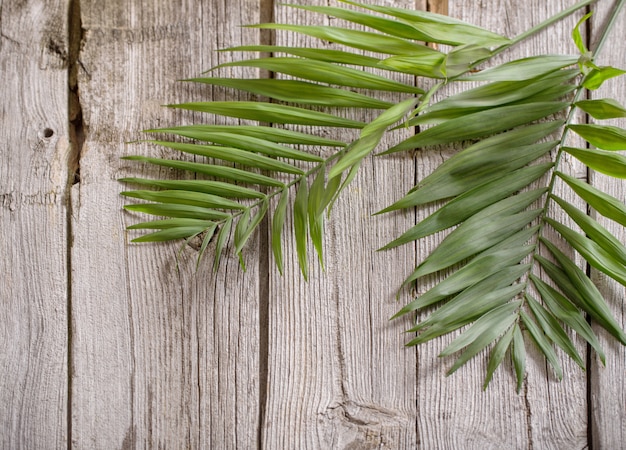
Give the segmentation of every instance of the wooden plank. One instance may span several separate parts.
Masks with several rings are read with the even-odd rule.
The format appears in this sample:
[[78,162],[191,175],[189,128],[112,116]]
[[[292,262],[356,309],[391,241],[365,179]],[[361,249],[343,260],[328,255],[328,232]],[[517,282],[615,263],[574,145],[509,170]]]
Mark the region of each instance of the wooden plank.
[[[263,433],[263,448],[414,448],[417,441],[415,430],[415,351],[403,349],[403,330],[408,327],[408,320],[387,321],[399,308],[394,292],[402,284],[405,268],[415,265],[412,245],[387,252],[374,252],[407,228],[413,220],[412,214],[395,214],[371,217],[373,213],[390,204],[410,188],[415,177],[410,154],[393,158],[366,159],[356,178],[342,195],[333,210],[325,232],[325,255],[326,271],[322,272],[310,247],[310,278],[308,284],[302,281],[291,237],[285,240],[285,274],[281,278],[274,269],[270,272],[268,390]],[[276,22],[315,25],[335,25],[339,20],[278,6],[275,11]],[[277,33],[276,40],[279,45],[321,45],[311,40],[288,33]],[[354,133],[326,129],[327,137],[347,140],[354,138]],[[372,120],[376,113],[355,113],[353,119]],[[415,2],[403,1],[393,5],[411,8]],[[386,139],[379,148],[389,147],[391,141]],[[289,222],[284,230],[292,230]]]
[[[622,379],[626,371],[626,349],[600,327],[595,327],[606,354],[606,367],[595,357],[591,360],[590,373],[590,395],[591,441],[594,448],[622,448],[626,439],[626,388]],[[597,63],[601,65],[611,65],[622,69],[626,67],[626,30],[624,26],[626,19],[626,10],[622,10],[610,36],[603,49],[598,56]],[[592,275],[622,328],[626,328],[626,289],[603,274],[593,270]],[[591,184],[623,202],[626,197],[626,184],[622,181],[591,171],[590,176]],[[599,90],[591,92],[591,98],[612,98],[624,105],[626,101],[626,88],[624,76],[607,81]],[[601,27],[607,18],[614,2],[599,2],[596,7],[596,12],[592,18],[591,33],[592,44],[598,39]],[[626,234],[624,227],[593,212],[592,216],[608,229],[622,242],[626,242]],[[604,124],[626,127],[626,119],[615,119],[600,122]],[[591,118],[591,122],[599,122]]]
[[66,206],[67,162],[70,151],[67,117],[67,1],[34,1],[5,3],[0,7],[0,83],[2,87],[0,123],[0,225],[0,272],[3,278],[0,288],[0,379],[0,448],[63,448],[67,441],[67,258]]
[[175,80],[194,76],[216,64],[228,60],[230,54],[215,54],[217,48],[248,42],[258,33],[240,29],[240,22],[258,22],[258,2],[245,0],[230,2],[227,8],[219,1],[201,2],[186,0],[150,3],[119,0],[110,2],[82,1],[83,42],[78,77],[85,133],[80,162],[80,181],[73,189],[72,306],[73,320],[72,443],[75,448],[252,448],[256,445],[259,415],[258,398],[259,281],[257,241],[252,242],[247,253],[248,272],[243,275],[234,256],[225,254],[220,271],[213,275],[210,258],[202,263],[195,274],[197,247],[185,246],[179,254],[180,243],[168,245],[130,245],[129,240],[137,235],[124,231],[124,227],[142,219],[137,215],[122,212],[121,184],[116,180],[122,176],[169,177],[175,173],[120,161],[119,157],[128,154],[175,155],[145,144],[127,145],[123,143],[145,138],[140,129],[213,120],[209,117],[164,109],[161,104],[231,97],[232,93],[180,83]]
[[[449,336],[419,347],[417,388],[418,408],[418,432],[422,448],[456,448],[473,449],[496,448],[583,448],[586,444],[586,377],[571,361],[563,360],[563,366],[567,376],[561,383],[557,383],[554,376],[545,366],[543,359],[529,346],[528,373],[523,392],[518,396],[515,391],[515,381],[510,364],[505,364],[496,372],[487,392],[481,392],[488,356],[484,353],[449,377],[443,378],[453,359],[438,359],[437,355],[449,344],[454,336]],[[520,3],[491,0],[487,2],[461,1],[449,2],[449,15],[508,36],[515,36],[575,2],[570,0],[549,2],[537,1]],[[579,16],[565,21],[497,58],[501,61],[537,54],[574,51],[569,35]],[[423,156],[417,178],[423,178],[451,153],[451,149],[442,149],[439,155],[437,151]],[[419,261],[426,257],[442,237],[438,236],[419,245]],[[417,216],[425,217],[430,211],[419,211]],[[430,287],[422,285],[424,292]]]

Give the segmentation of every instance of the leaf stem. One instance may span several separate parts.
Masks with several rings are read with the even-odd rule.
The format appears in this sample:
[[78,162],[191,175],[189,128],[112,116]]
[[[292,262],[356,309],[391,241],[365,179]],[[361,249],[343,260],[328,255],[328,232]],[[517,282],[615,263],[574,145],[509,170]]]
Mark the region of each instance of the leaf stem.
[[610,15],[608,21],[605,25],[601,35],[599,39],[591,49],[594,55],[600,53],[603,47],[610,32],[614,25],[621,10],[624,6],[626,4],[626,0],[619,0],[617,4],[614,6],[613,10]]
[[580,9],[598,1],[596,0],[584,0],[564,10],[513,38],[510,43],[504,45],[496,50],[495,53],[499,53],[524,40],[574,13]]

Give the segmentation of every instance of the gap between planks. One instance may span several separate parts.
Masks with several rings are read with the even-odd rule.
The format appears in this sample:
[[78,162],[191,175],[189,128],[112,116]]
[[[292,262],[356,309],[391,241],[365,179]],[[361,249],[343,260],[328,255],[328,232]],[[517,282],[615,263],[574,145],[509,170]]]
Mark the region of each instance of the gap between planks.
[[73,398],[72,394],[73,386],[72,380],[73,374],[73,330],[72,309],[73,301],[72,284],[73,212],[73,201],[72,194],[74,186],[80,182],[80,158],[85,138],[85,131],[83,125],[82,109],[78,89],[78,80],[79,54],[81,49],[83,34],[81,15],[80,0],[70,0],[67,12],[67,46],[68,50],[67,69],[67,90],[68,112],[67,124],[70,144],[70,149],[67,162],[68,170],[65,199],[66,203],[66,229],[67,243],[66,247],[67,289],[66,315],[67,319],[66,331],[67,335],[67,404],[66,411],[67,449],[72,450],[72,414]]

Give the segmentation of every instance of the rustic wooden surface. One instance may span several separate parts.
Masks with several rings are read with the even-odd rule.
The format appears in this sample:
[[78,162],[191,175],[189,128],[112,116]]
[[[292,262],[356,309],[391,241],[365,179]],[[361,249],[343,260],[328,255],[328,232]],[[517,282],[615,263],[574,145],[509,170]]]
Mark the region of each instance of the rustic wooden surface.
[[[259,411],[259,281],[257,267],[251,262],[245,275],[238,267],[237,258],[226,254],[219,272],[214,275],[208,258],[195,274],[196,249],[187,246],[179,256],[180,243],[152,246],[129,245],[131,236],[123,229],[138,219],[122,211],[121,185],[117,179],[138,171],[138,165],[120,161],[119,156],[140,152],[161,152],[151,146],[124,143],[143,138],[139,130],[180,122],[200,121],[160,106],[208,95],[216,99],[233,94],[218,90],[205,90],[177,81],[199,73],[227,59],[229,54],[218,54],[213,50],[229,45],[240,45],[255,39],[257,34],[234,25],[259,22],[259,3],[247,0],[229,3],[228,8],[215,2],[178,1],[172,2],[81,1],[83,36],[78,79],[86,138],[80,156],[80,182],[74,186],[72,211],[74,240],[72,251],[72,372],[72,443],[77,448],[144,447],[167,448],[249,448],[257,442]],[[250,261],[259,259],[253,242],[246,254]],[[157,176],[160,172],[147,168],[138,176]]]
[[0,228],[2,236],[0,240],[0,347],[0,448],[60,448],[65,446],[67,438],[68,378],[68,244],[67,223],[68,169],[66,161],[69,157],[67,83],[67,4],[63,1],[37,2],[3,2],[0,9],[0,105]]
[[[402,331],[409,321],[388,322],[397,309],[394,290],[402,283],[404,274],[392,268],[415,266],[415,257],[410,246],[388,252],[374,252],[392,239],[394,230],[407,229],[414,218],[409,215],[370,216],[393,202],[398,192],[407,192],[414,179],[414,169],[409,156],[365,162],[357,177],[334,207],[327,228],[325,272],[313,263],[309,283],[302,283],[293,245],[288,246],[285,275],[281,277],[273,270],[270,275],[269,321],[268,388],[263,443],[265,448],[411,448],[416,445],[414,381],[416,368],[415,351],[403,349]],[[275,9],[275,21],[305,24],[337,25],[326,16],[309,14],[278,5]],[[275,33],[278,45],[313,45],[315,41],[290,33]],[[352,118],[358,120],[371,120],[376,113],[368,112]],[[412,7],[412,1],[394,2],[396,6]],[[329,137],[340,139],[342,131],[333,130]],[[371,186],[376,186],[377,196],[370,195]],[[299,4],[311,4],[306,1],[295,1]],[[402,82],[412,82],[407,76]]]
[[[122,211],[121,176],[166,176],[166,171],[120,161],[119,156],[137,153],[163,155],[163,149],[127,142],[145,138],[140,129],[210,120],[205,116],[167,110],[160,105],[201,98],[228,99],[232,91],[176,82],[238,56],[215,49],[258,41],[295,44],[289,34],[259,32],[238,25],[270,20],[304,23],[303,13],[265,0],[216,1],[31,0],[0,2],[0,79],[3,85],[0,151],[1,272],[7,280],[0,285],[0,341],[6,349],[0,358],[0,448],[397,448],[621,448],[626,437],[626,391],[622,378],[626,369],[626,351],[606,338],[607,367],[602,367],[592,355],[588,374],[563,358],[566,378],[559,384],[540,358],[531,357],[523,392],[517,396],[509,367],[498,371],[487,393],[481,390],[485,361],[479,357],[448,379],[444,377],[450,360],[436,358],[446,339],[414,349],[404,349],[406,321],[387,321],[398,308],[394,293],[407,271],[430,251],[436,240],[385,252],[373,252],[416,220],[412,213],[369,217],[440,163],[446,152],[429,152],[407,165],[409,156],[368,161],[336,206],[327,225],[326,272],[312,263],[309,283],[302,282],[292,246],[285,247],[286,272],[282,278],[272,268],[265,235],[256,236],[245,253],[248,270],[243,274],[236,258],[227,253],[215,275],[208,257],[195,273],[195,246],[128,244],[133,235],[123,229],[138,218]],[[512,37],[576,1],[572,0],[515,2],[501,0],[459,1],[405,0],[385,3],[446,13]],[[580,13],[511,52],[515,57],[538,52],[573,50],[569,35]],[[623,12],[606,61],[626,67],[626,18]],[[623,325],[625,290],[595,276]],[[623,185],[589,173],[591,183],[624,200]],[[626,99],[623,78],[593,95]],[[593,24],[601,21],[614,1],[601,0]],[[308,16],[307,22],[330,23],[325,16]],[[612,230],[626,240],[622,228]],[[366,194],[375,186],[377,197]]]

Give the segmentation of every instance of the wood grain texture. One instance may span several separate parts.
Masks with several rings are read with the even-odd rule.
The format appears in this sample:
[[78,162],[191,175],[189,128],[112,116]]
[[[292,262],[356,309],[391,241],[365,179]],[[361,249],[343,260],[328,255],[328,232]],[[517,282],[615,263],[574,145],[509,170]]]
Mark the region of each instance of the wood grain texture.
[[[286,240],[286,269],[283,278],[272,271],[270,275],[269,322],[268,397],[265,416],[263,444],[265,448],[351,448],[355,449],[392,448],[414,448],[418,439],[415,432],[415,351],[403,349],[403,331],[408,321],[387,321],[399,307],[393,296],[405,276],[404,271],[415,264],[411,246],[387,252],[374,252],[407,228],[413,219],[411,213],[370,217],[373,213],[392,203],[400,193],[407,192],[414,180],[414,170],[410,154],[394,158],[368,158],[362,165],[358,176],[340,197],[326,225],[325,254],[326,271],[322,272],[310,247],[311,272],[308,284],[302,281],[291,239]],[[320,14],[304,13],[278,5],[275,11],[276,22],[339,25],[339,21]],[[320,45],[312,40],[289,33],[277,33],[276,39],[279,45]],[[345,130],[325,130],[329,137],[348,140],[357,135]],[[377,113],[352,113],[351,118],[372,120]],[[393,2],[393,6],[412,7],[413,2]],[[379,144],[382,150],[392,143],[389,139]],[[331,44],[323,43],[324,47],[335,48]]]
[[0,9],[0,135],[0,270],[3,279],[0,285],[0,437],[0,448],[64,448],[67,440],[67,272],[66,253],[67,247],[66,214],[67,161],[70,151],[67,117],[67,3],[62,1],[39,2],[5,2]]
[[[602,365],[598,358],[591,359],[590,374],[591,441],[594,448],[600,449],[609,448],[622,448],[626,439],[626,388],[623,379],[626,369],[626,349],[611,336],[599,327],[595,327],[606,354],[606,366]],[[626,10],[623,9],[604,48],[597,56],[598,65],[610,65],[624,69],[626,65]],[[592,277],[605,297],[618,322],[622,327],[626,327],[626,288],[603,274],[593,270]],[[591,171],[590,184],[624,202],[626,199],[626,182]],[[626,86],[624,76],[607,81],[599,90],[590,93],[592,98],[613,98],[622,104],[626,104]],[[616,2],[608,1],[598,3],[597,11],[592,18],[591,30],[592,44],[599,38],[600,30]],[[626,242],[626,234],[624,227],[592,211],[592,216],[610,231],[622,242]],[[619,119],[600,121],[590,119],[591,122],[626,127],[626,119]]]
[[[322,271],[309,247],[310,282],[302,281],[293,242],[284,238],[285,274],[280,277],[269,254],[267,227],[252,239],[244,253],[248,271],[244,273],[229,248],[217,273],[212,273],[212,245],[196,273],[197,244],[130,244],[136,234],[123,228],[144,218],[123,211],[121,176],[168,177],[185,175],[118,159],[125,155],[177,156],[171,151],[132,141],[147,138],[138,130],[190,123],[213,123],[215,117],[162,108],[163,103],[236,99],[235,91],[176,82],[242,55],[214,51],[224,47],[258,42],[260,32],[239,26],[262,21],[335,25],[336,20],[261,0],[171,0],[80,0],[82,32],[77,28],[74,56],[68,39],[70,11],[79,1],[36,0],[0,2],[0,135],[0,274],[0,344],[0,448],[198,448],[202,449],[299,448],[384,449],[621,448],[626,437],[626,388],[621,380],[626,369],[626,350],[598,329],[607,357],[605,368],[592,353],[588,375],[559,352],[566,376],[561,384],[530,344],[527,376],[522,394],[516,395],[512,370],[506,362],[497,372],[487,392],[481,390],[487,355],[481,355],[447,379],[445,373],[452,361],[436,357],[453,336],[411,349],[403,348],[411,318],[387,321],[410,296],[405,292],[397,303],[395,291],[409,271],[439,243],[442,235],[388,252],[374,252],[431,211],[370,216],[389,205],[456,150],[446,149],[365,160],[358,177],[340,197],[326,226],[326,271]],[[378,0],[378,4],[436,11],[512,36],[571,5],[575,0],[517,2],[510,0]],[[540,53],[576,52],[569,35],[580,13],[497,59]],[[622,326],[626,325],[625,288],[594,272],[593,276]],[[600,61],[626,68],[625,11]],[[68,75],[75,55],[82,123],[68,103]],[[623,201],[626,197],[625,184],[590,172],[591,183]],[[592,95],[626,101],[624,78],[617,78]],[[264,33],[260,39],[287,45],[307,45],[313,42],[287,33]],[[592,40],[614,1],[600,0],[589,34]],[[573,158],[564,160],[565,170],[582,179],[589,176]],[[626,241],[624,228],[598,217],[621,241]],[[347,139],[351,132],[323,130],[327,137]],[[228,69],[228,75],[255,75],[254,71]],[[376,112],[352,114],[352,118],[372,120]],[[379,148],[387,147],[400,137],[389,137]],[[565,190],[560,193],[572,202],[576,198]],[[302,4],[339,3],[298,0]],[[583,356],[587,347],[576,341]],[[73,186],[73,170],[80,169]]]
[[165,245],[133,245],[128,242],[138,235],[124,231],[124,227],[143,219],[137,215],[123,212],[120,191],[129,188],[116,181],[123,176],[164,177],[182,175],[121,161],[119,157],[128,154],[177,155],[154,146],[124,143],[146,137],[139,130],[164,126],[214,120],[210,117],[167,110],[160,105],[185,101],[217,100],[232,94],[219,89],[206,89],[176,81],[191,77],[230,57],[228,53],[218,56],[216,49],[254,40],[257,32],[240,29],[240,23],[258,22],[259,9],[256,2],[180,1],[165,2],[131,1],[82,1],[82,26],[84,30],[78,78],[86,138],[80,158],[80,181],[72,192],[74,243],[72,249],[73,335],[73,404],[72,409],[73,447],[80,448],[250,448],[256,446],[258,423],[258,319],[259,281],[255,262],[258,258],[254,240],[245,255],[251,262],[245,275],[232,255],[224,255],[220,271],[213,275],[209,258],[195,271],[196,248],[186,245],[179,254],[180,243]]

